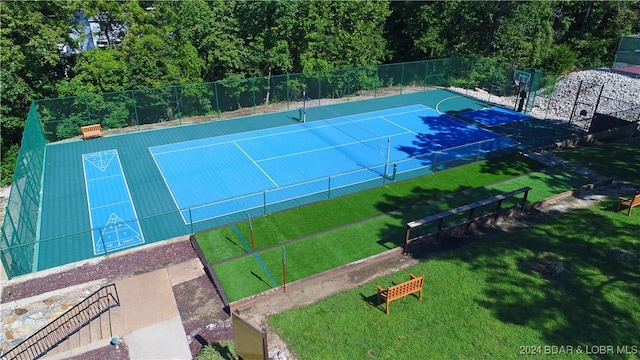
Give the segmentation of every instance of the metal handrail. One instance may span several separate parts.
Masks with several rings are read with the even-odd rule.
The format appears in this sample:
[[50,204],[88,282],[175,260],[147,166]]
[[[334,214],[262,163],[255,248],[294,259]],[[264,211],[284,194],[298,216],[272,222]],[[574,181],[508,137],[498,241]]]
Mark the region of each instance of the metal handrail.
[[41,329],[1,356],[1,360],[26,359],[37,359],[43,356],[86,326],[112,308],[120,306],[119,300],[115,284],[111,284],[102,287],[92,294]]

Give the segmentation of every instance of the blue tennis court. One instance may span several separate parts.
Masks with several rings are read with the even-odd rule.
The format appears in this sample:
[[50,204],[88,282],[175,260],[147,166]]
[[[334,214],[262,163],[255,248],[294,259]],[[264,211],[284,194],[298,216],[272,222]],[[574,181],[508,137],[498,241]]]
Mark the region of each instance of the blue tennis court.
[[89,209],[89,215],[91,224],[94,255],[102,254],[145,243],[144,239],[123,171],[120,162],[117,150],[108,150],[94,153],[83,154],[83,165]]
[[158,168],[185,223],[201,221],[225,215],[249,210],[315,193],[390,176],[391,164],[395,165],[398,172],[409,171],[442,162],[514,146],[516,142],[436,111],[423,105],[413,105],[274,128],[151,147],[150,151]]
[[489,127],[496,126],[521,121],[529,118],[529,116],[521,113],[500,107],[491,107],[487,108],[459,113],[459,115]]

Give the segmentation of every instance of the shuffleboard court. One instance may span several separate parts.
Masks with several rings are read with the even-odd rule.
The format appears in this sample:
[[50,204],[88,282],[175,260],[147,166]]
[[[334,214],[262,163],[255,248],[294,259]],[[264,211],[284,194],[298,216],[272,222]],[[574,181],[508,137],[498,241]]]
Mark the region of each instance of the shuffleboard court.
[[464,112],[457,114],[489,127],[496,126],[521,121],[529,118],[529,116],[521,113],[500,107],[491,107],[482,109]]
[[144,239],[119,158],[117,150],[113,149],[94,153],[83,154],[83,165],[89,209],[94,255],[115,251],[144,243]]
[[402,163],[396,167],[402,171],[409,171],[431,165],[431,157],[421,159],[415,158],[438,151],[438,161],[449,161],[481,152],[486,152],[515,145],[516,142],[436,111],[423,105],[401,107],[249,132],[158,146],[149,149],[185,223],[196,222],[251,209],[337,188],[388,177],[391,163]]

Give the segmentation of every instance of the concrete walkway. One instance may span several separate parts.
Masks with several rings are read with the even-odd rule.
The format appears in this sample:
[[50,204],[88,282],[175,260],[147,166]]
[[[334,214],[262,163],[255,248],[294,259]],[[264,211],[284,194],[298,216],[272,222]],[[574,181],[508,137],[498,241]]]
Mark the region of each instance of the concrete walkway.
[[[111,310],[111,323],[113,335],[118,337],[127,346],[130,360],[191,359],[191,352],[173,293],[172,286],[195,278],[204,274],[199,260],[195,260],[124,279],[115,281],[116,288],[121,306]],[[109,344],[110,339],[104,339],[100,341],[60,353],[47,355],[46,359],[66,359]]]

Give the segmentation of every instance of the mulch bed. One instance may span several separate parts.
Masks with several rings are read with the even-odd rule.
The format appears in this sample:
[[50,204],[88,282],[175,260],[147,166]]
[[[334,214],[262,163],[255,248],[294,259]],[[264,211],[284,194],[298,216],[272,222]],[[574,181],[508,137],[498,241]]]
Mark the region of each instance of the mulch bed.
[[97,280],[104,279],[111,281],[157,270],[171,265],[189,261],[197,257],[189,241],[185,240],[172,242],[165,245],[154,245],[133,250],[124,254],[117,254],[109,255],[103,258],[96,258],[97,264],[90,260],[78,267],[66,271],[24,281],[15,280],[15,283],[11,281],[4,287],[0,303],[4,303],[31,297],[52,291]]

